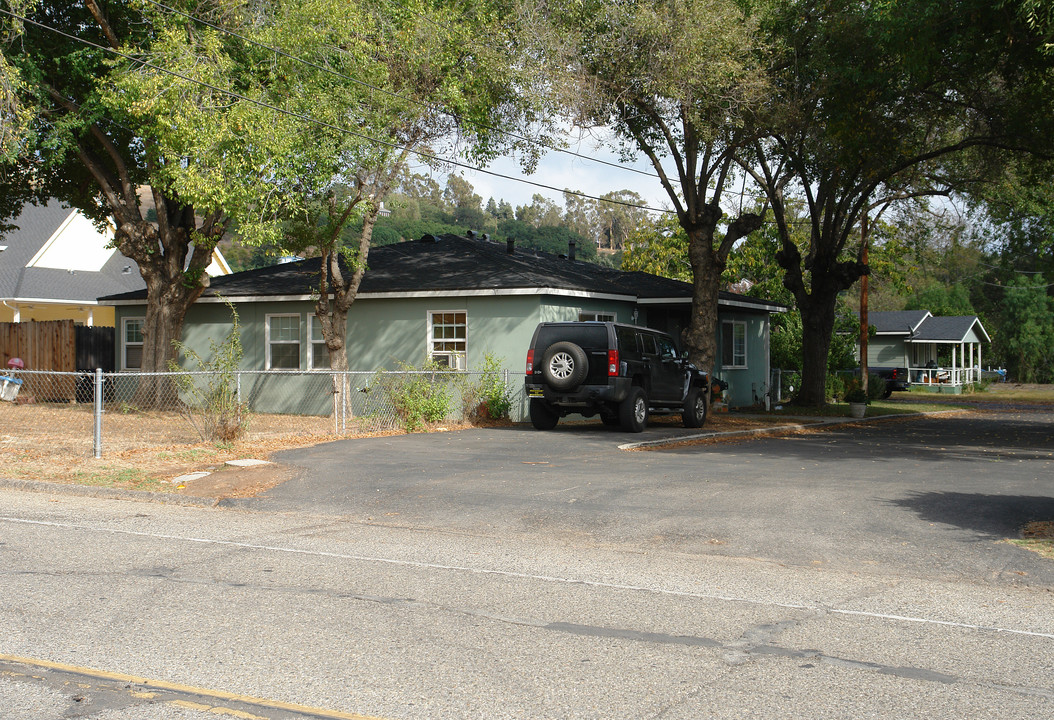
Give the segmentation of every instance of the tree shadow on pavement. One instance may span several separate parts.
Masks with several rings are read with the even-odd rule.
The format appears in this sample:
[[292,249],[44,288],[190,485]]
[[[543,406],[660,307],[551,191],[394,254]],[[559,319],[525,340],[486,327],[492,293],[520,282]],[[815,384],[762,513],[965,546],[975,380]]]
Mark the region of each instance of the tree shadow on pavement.
[[964,529],[999,538],[1018,537],[1024,524],[1034,521],[1054,520],[1054,497],[975,494],[952,492],[920,492],[890,503],[914,512],[924,521],[953,525]]

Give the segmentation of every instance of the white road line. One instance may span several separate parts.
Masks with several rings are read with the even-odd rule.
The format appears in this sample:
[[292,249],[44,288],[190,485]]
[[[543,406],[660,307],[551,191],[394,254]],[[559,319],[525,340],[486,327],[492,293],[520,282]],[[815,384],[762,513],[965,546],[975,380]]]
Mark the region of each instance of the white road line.
[[0,516],[0,522],[61,528],[173,541],[300,555],[331,558],[371,563],[524,579],[542,582],[577,585],[622,591],[627,591],[799,610],[941,626],[972,630],[1054,639],[1054,634],[924,618],[792,603],[785,603],[741,597],[683,591],[574,578],[568,578],[483,568],[387,558],[376,556],[346,554],[222,540],[108,528],[101,528],[72,523],[33,520]]

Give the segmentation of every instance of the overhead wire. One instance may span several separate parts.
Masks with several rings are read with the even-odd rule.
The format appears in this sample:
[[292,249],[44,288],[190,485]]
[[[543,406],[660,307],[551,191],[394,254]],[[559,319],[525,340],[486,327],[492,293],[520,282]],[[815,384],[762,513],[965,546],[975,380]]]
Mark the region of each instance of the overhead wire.
[[673,209],[659,208],[591,195],[587,193],[558,188],[547,184],[516,177],[459,161],[439,156],[373,137],[331,124],[308,115],[290,110],[199,80],[106,46],[75,36],[60,29],[18,14],[0,6],[0,13],[92,48],[103,51],[137,64],[223,94],[228,96],[299,120],[396,150],[406,150],[417,157],[429,161],[482,173],[490,176],[555,192],[615,205],[664,214],[674,214]]

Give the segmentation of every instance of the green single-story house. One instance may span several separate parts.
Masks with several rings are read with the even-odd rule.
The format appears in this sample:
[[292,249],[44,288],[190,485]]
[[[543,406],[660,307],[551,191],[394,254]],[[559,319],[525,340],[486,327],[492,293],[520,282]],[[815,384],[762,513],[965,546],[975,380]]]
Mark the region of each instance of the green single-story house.
[[[406,364],[418,366],[430,359],[458,369],[474,371],[488,352],[510,371],[510,385],[519,386],[530,338],[537,324],[544,321],[612,320],[661,329],[678,338],[688,322],[691,298],[691,284],[638,272],[626,272],[576,260],[573,244],[565,256],[519,248],[512,242],[491,242],[485,237],[427,236],[422,239],[374,248],[369,254],[368,269],[348,318],[348,370],[373,372]],[[328,371],[328,355],[314,313],[312,293],[317,291],[320,262],[317,257],[215,278],[186,316],[182,342],[203,357],[230,332],[232,320],[226,301],[232,302],[239,315],[244,370]],[[720,364],[713,374],[730,385],[725,398],[731,407],[755,404],[769,384],[769,315],[787,309],[778,303],[724,292],[720,295],[718,340]],[[139,367],[145,307],[145,291],[101,298],[116,309],[118,370],[133,371]]]
[[908,383],[942,391],[957,392],[964,386],[981,380],[982,345],[991,341],[978,316],[935,316],[927,310],[872,312],[868,314],[868,324],[876,329],[868,343],[868,367],[889,367],[908,368]]

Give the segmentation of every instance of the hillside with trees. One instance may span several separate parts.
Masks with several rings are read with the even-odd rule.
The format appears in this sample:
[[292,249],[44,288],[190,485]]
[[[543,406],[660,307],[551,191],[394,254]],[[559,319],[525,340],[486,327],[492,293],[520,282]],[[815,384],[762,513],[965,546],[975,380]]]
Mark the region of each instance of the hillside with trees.
[[[444,187],[427,175],[403,176],[398,187],[385,198],[382,211],[373,228],[372,245],[379,246],[417,239],[427,234],[487,235],[491,241],[514,240],[519,247],[532,248],[556,254],[567,254],[571,242],[575,243],[577,259],[617,267],[631,234],[647,222],[650,212],[641,208],[645,204],[643,198],[630,190],[612,191],[598,201],[572,191],[565,192],[563,206],[539,194],[534,195],[530,204],[514,207],[504,199],[488,198],[485,203],[468,181],[456,175],[449,176]],[[242,270],[274,264],[289,251],[275,242],[253,247],[229,241],[222,247],[233,269]],[[352,219],[341,232],[346,244],[360,237],[362,220]]]

